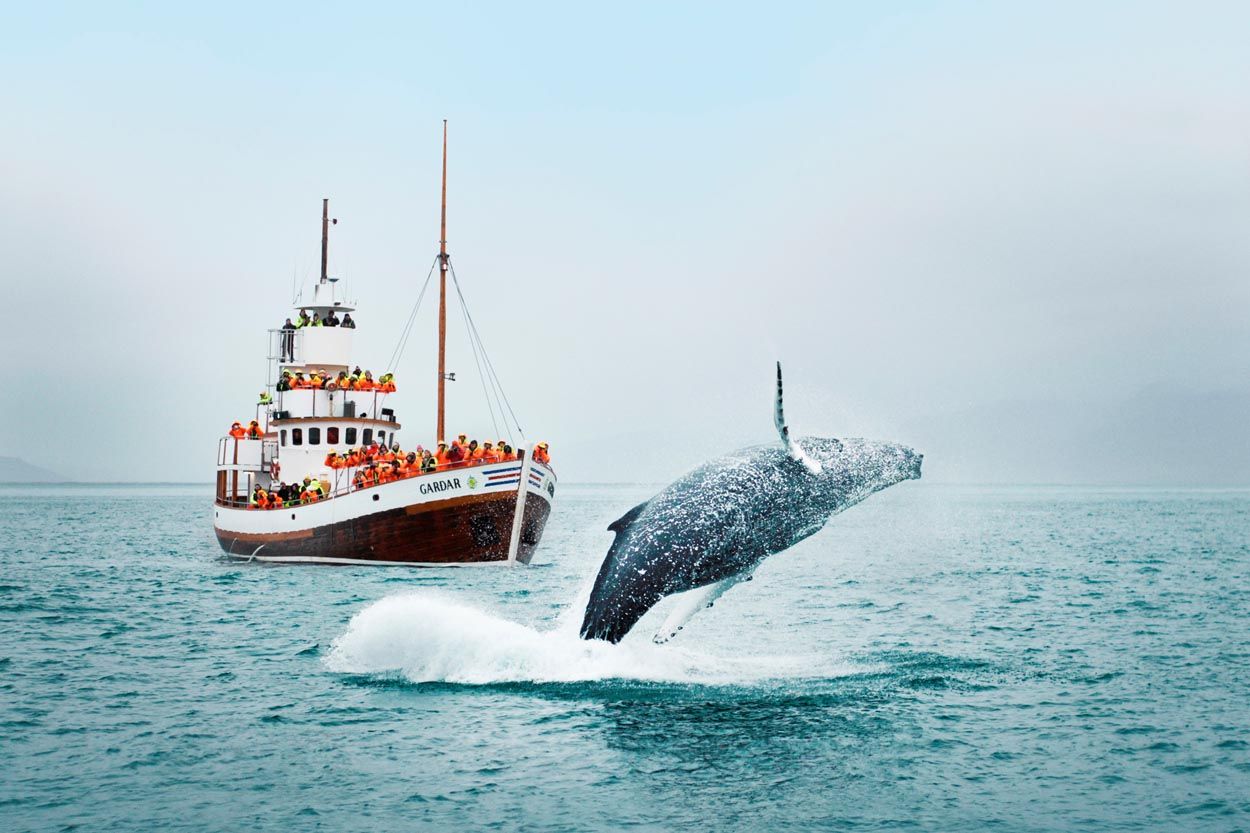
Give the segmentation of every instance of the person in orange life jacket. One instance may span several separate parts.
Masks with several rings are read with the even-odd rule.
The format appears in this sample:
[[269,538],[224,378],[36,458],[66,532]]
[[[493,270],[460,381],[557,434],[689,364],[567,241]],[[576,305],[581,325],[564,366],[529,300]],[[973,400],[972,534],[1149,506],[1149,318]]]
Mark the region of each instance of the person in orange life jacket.
[[476,439],[472,439],[468,444],[465,455],[465,461],[467,465],[474,465],[481,462],[482,452]]
[[549,464],[550,460],[548,448],[548,444],[544,441],[536,444],[533,453],[533,459],[537,462],[545,464]]
[[328,453],[323,464],[332,469],[338,469],[343,467],[344,463],[343,458],[342,459],[333,448]]
[[241,439],[246,436],[246,432],[240,422],[235,421],[232,425],[229,431],[229,436],[236,439]]
[[487,463],[495,463],[499,462],[499,458],[498,453],[494,450],[492,441],[485,441],[482,448],[481,459]]
[[518,460],[518,456],[513,448],[509,444],[505,444],[504,449],[503,461],[510,462]]
[[299,497],[300,504],[307,504],[316,501],[316,495],[313,490],[311,477],[306,476],[303,481]]
[[394,377],[392,373],[387,373],[380,377],[378,385],[378,391],[385,393],[396,392],[396,386],[394,382]]
[[261,439],[263,436],[263,432],[260,428],[257,420],[251,420],[246,433],[249,439]]
[[434,454],[435,465],[439,468],[446,468],[449,462],[448,455],[448,444],[442,440],[437,443],[437,450]]

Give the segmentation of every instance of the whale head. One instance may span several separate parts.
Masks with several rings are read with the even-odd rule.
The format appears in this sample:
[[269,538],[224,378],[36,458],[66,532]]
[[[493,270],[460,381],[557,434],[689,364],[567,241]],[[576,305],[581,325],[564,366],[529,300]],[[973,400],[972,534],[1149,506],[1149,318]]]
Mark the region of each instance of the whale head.
[[869,494],[910,479],[920,479],[923,455],[908,446],[896,443],[854,438],[803,437],[796,441],[807,456],[820,463],[820,471],[812,476],[820,480],[843,482],[852,477],[857,484],[869,489]]

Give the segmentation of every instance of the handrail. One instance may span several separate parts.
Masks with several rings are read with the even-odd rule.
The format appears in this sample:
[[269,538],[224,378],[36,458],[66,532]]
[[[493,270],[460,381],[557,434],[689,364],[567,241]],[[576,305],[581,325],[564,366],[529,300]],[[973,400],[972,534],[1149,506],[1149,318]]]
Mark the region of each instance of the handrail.
[[[358,488],[352,485],[352,478],[350,474],[344,478],[344,486],[337,485],[340,472],[353,472],[366,467],[360,466],[335,470],[335,484],[326,496],[305,504],[297,502],[279,507],[265,507],[265,509],[288,509],[322,502],[350,494],[415,478],[439,474],[445,474],[451,471],[469,470],[483,467],[522,463],[521,459],[509,461],[475,463],[471,465],[453,466],[448,465],[434,471],[409,474],[388,482],[367,483]],[[249,495],[248,499],[222,500],[216,501],[218,505],[243,508],[252,508]],[[548,468],[554,477],[554,471],[549,464],[538,464]],[[501,494],[507,494],[512,490],[504,490]],[[517,484],[519,488],[525,484]]]

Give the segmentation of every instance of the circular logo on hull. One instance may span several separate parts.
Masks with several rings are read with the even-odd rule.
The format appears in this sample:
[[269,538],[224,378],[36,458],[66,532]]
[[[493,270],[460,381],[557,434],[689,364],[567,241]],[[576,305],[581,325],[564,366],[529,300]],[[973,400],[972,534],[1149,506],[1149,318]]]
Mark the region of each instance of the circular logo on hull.
[[468,477],[467,484],[470,489],[476,488],[478,484],[478,480],[473,475]]

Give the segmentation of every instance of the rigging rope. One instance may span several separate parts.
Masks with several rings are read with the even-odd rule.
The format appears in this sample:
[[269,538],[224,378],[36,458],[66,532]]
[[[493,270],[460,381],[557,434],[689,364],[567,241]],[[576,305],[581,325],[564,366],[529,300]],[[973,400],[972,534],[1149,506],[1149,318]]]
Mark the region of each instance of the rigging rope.
[[[491,418],[496,439],[500,434],[491,399],[487,386],[486,374],[483,370],[481,361],[479,360],[478,347],[471,337],[470,343],[481,382],[484,396]],[[469,331],[469,326],[467,308],[461,295],[461,310],[465,317],[466,331]]]
[[469,327],[471,344],[474,340],[481,349],[481,354],[490,375],[492,386],[496,389],[500,403],[501,418],[505,406],[521,439],[525,440],[525,434],[506,395],[483,342],[470,313],[454,270],[449,263],[449,269],[452,279]]
[[394,372],[397,368],[397,363],[402,356],[412,329],[414,322],[438,261],[437,256],[430,268],[429,272],[407,321],[385,372]]

